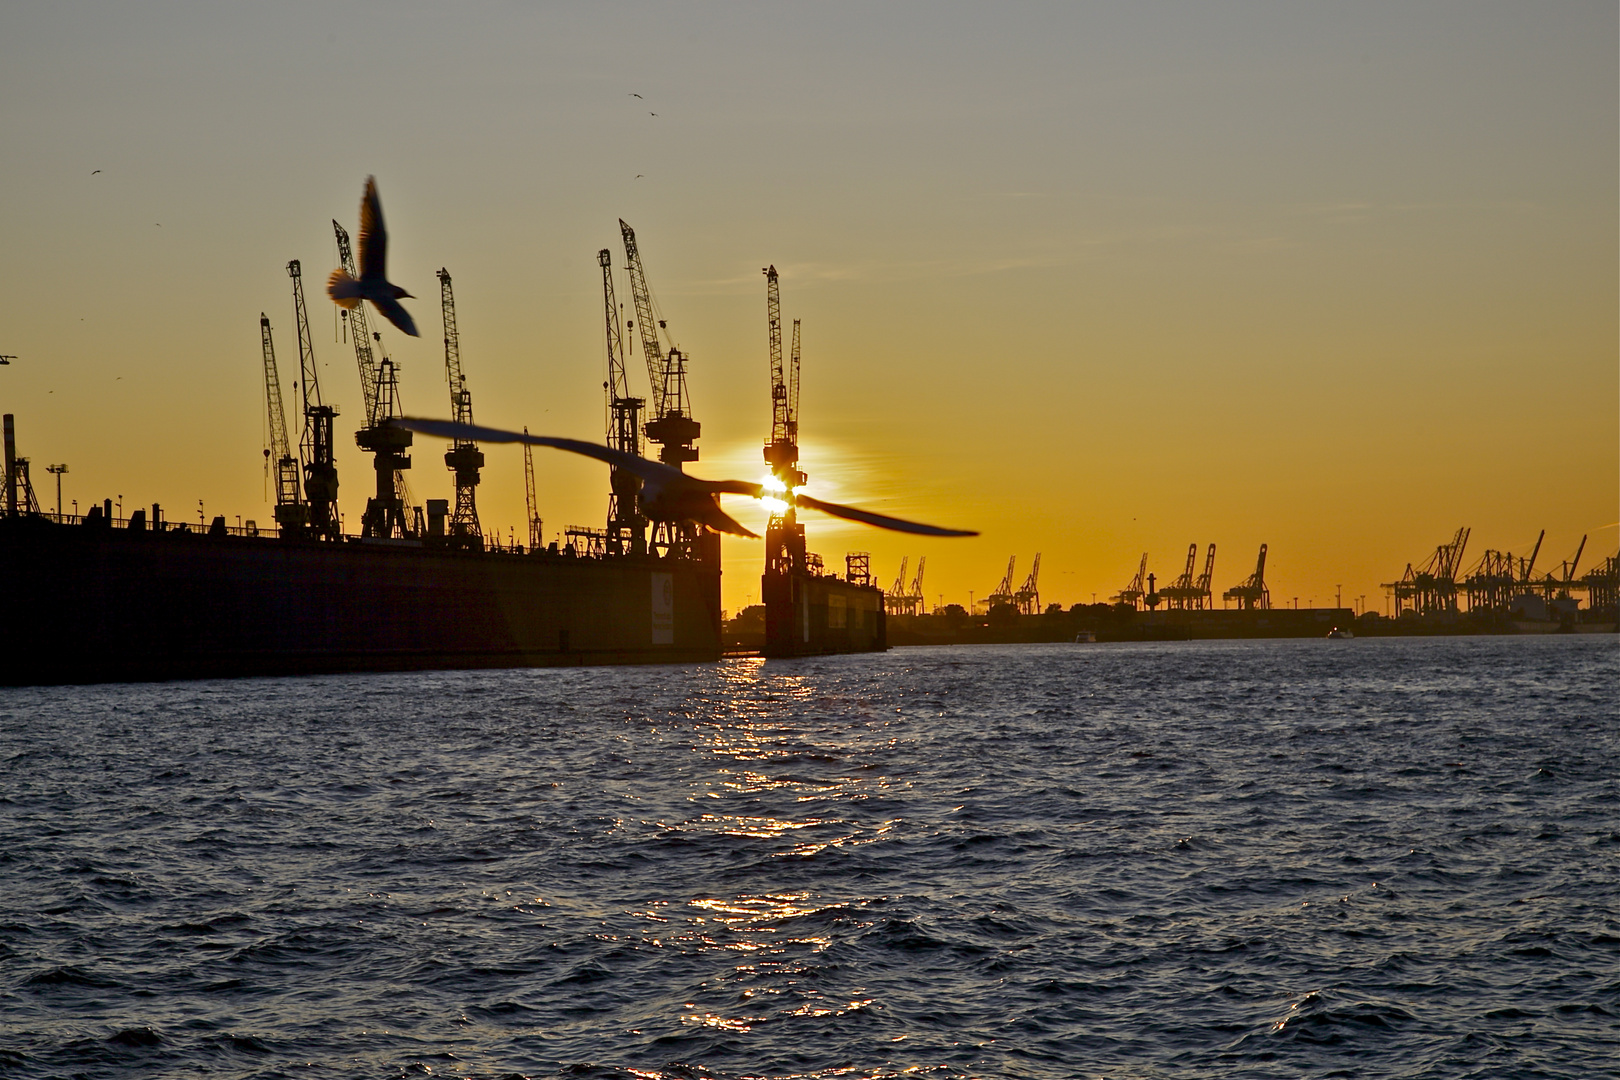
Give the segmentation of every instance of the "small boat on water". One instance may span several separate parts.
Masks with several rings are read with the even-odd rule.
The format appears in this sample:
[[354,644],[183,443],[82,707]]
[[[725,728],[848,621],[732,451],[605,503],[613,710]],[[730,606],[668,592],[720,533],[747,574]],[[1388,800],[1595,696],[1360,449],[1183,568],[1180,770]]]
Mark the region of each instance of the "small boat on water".
[[1351,639],[1355,636],[1352,630],[1343,628],[1333,627],[1327,635],[1328,639]]
[[1095,643],[1097,640],[1095,632],[1090,630],[1083,630],[1076,634],[1073,642],[1077,644],[1084,643]]

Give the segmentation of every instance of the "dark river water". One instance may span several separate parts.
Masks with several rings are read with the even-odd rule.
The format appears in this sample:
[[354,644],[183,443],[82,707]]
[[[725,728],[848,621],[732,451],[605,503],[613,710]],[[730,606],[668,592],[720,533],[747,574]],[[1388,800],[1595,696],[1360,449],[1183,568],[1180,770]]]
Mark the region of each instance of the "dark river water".
[[655,668],[431,673],[0,691],[0,1074],[9,1077],[1023,1077],[1620,1077],[1620,649],[1612,636],[933,648],[857,657]]

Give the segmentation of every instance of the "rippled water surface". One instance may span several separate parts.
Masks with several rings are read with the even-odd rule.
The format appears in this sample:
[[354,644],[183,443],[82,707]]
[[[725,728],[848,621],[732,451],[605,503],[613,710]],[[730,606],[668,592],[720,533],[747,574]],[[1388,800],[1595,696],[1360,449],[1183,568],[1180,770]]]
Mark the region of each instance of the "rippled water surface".
[[443,673],[0,691],[0,1074],[19,1077],[211,1076],[962,1077],[1616,1076],[1620,1055],[1620,650],[1612,636],[903,649],[876,656],[662,668]]

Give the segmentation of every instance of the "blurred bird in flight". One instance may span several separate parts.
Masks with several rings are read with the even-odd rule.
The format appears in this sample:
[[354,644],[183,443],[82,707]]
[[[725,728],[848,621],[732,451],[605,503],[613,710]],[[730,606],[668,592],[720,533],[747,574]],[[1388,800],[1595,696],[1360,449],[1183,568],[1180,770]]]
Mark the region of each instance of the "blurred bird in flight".
[[[399,418],[390,422],[396,426],[427,435],[486,443],[519,443],[556,448],[591,457],[636,474],[642,481],[639,501],[642,512],[653,521],[695,521],[722,533],[757,538],[755,534],[720,509],[718,494],[738,494],[760,499],[767,494],[762,484],[737,480],[702,480],[671,466],[598,444],[578,440],[535,435],[454,422],[415,418]],[[772,498],[841,518],[896,531],[921,535],[946,537],[979,535],[974,531],[943,528],[871,512],[854,507],[823,501],[795,492],[770,493]]]
[[419,336],[412,317],[398,302],[398,298],[414,298],[412,294],[386,280],[387,235],[374,177],[368,177],[361,205],[357,263],[360,278],[351,277],[343,267],[332,272],[328,284],[328,293],[335,303],[347,309],[354,309],[364,300],[369,300],[377,310],[401,331],[411,336]]

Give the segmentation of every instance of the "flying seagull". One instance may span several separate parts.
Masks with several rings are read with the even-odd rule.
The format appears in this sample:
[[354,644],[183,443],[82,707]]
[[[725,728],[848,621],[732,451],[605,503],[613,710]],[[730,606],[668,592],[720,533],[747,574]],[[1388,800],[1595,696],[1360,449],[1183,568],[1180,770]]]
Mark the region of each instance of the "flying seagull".
[[[400,417],[390,422],[396,426],[431,436],[485,443],[519,443],[556,448],[595,458],[634,474],[643,480],[639,500],[643,514],[655,521],[696,521],[719,532],[757,538],[757,534],[738,523],[719,507],[718,494],[739,494],[761,499],[766,493],[762,484],[738,480],[703,481],[669,465],[605,446],[578,440],[534,435],[448,421]],[[928,536],[975,536],[976,532],[928,525],[816,499],[797,492],[773,495],[795,505],[885,529]]]
[[638,93],[631,92],[629,96],[632,96],[641,99],[643,96]]
[[103,171],[101,169],[93,170],[93,171],[91,175],[95,175],[100,173]]
[[396,327],[410,336],[419,336],[412,317],[398,302],[398,298],[413,298],[412,294],[386,280],[387,236],[374,177],[368,177],[361,207],[358,261],[359,279],[352,278],[342,267],[332,272],[328,284],[328,293],[337,304],[347,309],[354,309],[364,300],[370,300],[374,307]]

